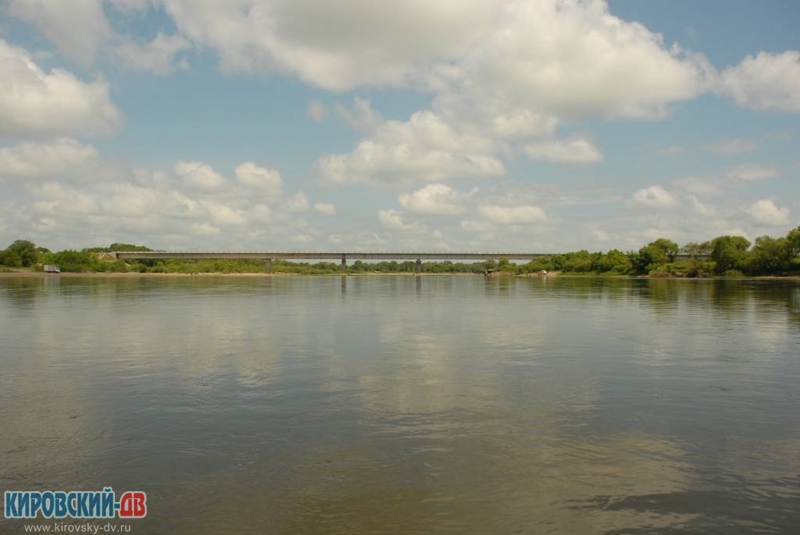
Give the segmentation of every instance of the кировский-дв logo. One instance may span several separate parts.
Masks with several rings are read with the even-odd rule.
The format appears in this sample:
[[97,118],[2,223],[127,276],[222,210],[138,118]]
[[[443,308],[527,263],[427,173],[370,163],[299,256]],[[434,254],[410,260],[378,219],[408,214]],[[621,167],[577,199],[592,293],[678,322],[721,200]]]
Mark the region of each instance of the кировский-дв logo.
[[103,518],[143,518],[147,514],[146,493],[141,491],[128,491],[123,493],[118,502],[112,488],[107,487],[100,491],[73,491],[69,492],[57,491],[6,491],[4,503],[5,518],[14,519],[35,519],[40,514],[46,519],[78,518],[90,519]]

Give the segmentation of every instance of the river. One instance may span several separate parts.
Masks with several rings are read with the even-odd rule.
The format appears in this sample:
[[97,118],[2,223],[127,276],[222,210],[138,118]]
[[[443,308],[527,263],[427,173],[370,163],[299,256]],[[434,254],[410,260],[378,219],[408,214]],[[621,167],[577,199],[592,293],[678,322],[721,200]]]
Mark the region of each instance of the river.
[[[132,533],[403,534],[701,534],[800,533],[800,283],[795,281],[512,278],[471,276],[167,277],[55,277],[47,278],[0,278],[0,491],[13,490],[132,490],[147,492],[147,517],[110,523],[130,525]],[[41,517],[34,521],[0,518],[0,533],[21,533],[26,524],[57,524]]]

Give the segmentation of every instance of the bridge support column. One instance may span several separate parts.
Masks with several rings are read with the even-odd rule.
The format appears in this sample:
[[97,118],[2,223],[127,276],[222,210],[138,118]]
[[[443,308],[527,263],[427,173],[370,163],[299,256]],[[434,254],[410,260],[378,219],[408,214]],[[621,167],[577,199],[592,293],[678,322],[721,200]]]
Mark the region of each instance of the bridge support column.
[[415,274],[420,277],[422,269],[422,264],[421,259],[417,259],[416,262],[416,269]]
[[266,271],[268,274],[272,274],[272,259],[266,259]]
[[347,262],[346,257],[343,253],[341,261],[341,275],[346,277],[347,273]]

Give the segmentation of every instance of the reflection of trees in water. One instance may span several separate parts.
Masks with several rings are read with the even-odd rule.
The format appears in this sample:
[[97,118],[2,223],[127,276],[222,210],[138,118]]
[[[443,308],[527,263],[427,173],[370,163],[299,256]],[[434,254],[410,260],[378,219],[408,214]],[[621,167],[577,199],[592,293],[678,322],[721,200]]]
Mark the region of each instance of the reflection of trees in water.
[[791,292],[790,305],[790,314],[793,321],[800,323],[800,286],[798,286],[793,288]]
[[733,318],[741,315],[754,307],[756,312],[774,314],[778,311],[783,311],[792,323],[800,323],[800,283],[791,280],[723,279],[677,279],[573,278],[563,277],[550,279],[545,286],[540,281],[528,280],[528,284],[533,286],[535,291],[543,295],[557,297],[567,297],[584,301],[592,301],[633,299],[655,313],[671,314],[685,312],[693,308],[711,310],[725,318]]
[[20,310],[29,311],[33,309],[38,298],[44,295],[51,286],[53,281],[48,281],[38,278],[0,278],[0,306],[2,306],[2,301],[6,301]]
[[566,298],[591,303],[601,304],[606,301],[619,302],[629,299],[637,293],[636,286],[644,281],[636,279],[609,277],[576,277],[557,276],[553,277],[544,277],[509,279],[519,288],[523,287],[535,298]]
[[715,311],[723,314],[727,318],[735,317],[751,310],[758,316],[768,315],[771,320],[787,319],[794,323],[800,323],[800,312],[794,303],[794,296],[800,287],[797,282],[791,281],[767,280],[751,280],[733,281],[715,280],[710,288],[709,300]]
[[[712,307],[723,312],[739,313],[751,301],[771,305],[782,305],[795,321],[800,313],[800,283],[795,281],[765,280],[642,279],[590,277],[583,278],[555,277],[548,279],[533,278],[495,277],[484,280],[485,294],[489,296],[509,296],[524,287],[537,296],[560,297],[597,302],[635,299],[657,312],[667,312],[684,307]],[[179,297],[199,292],[249,295],[260,290],[280,294],[297,291],[303,285],[318,292],[328,286],[319,284],[311,277],[277,276],[273,277],[157,276],[107,278],[89,277],[16,278],[0,278],[0,288],[14,305],[31,308],[37,298],[54,291],[61,295],[81,295],[110,298],[145,299],[152,295]],[[456,292],[461,281],[459,277],[440,277],[424,280],[403,276],[380,277],[381,291],[391,295],[405,294],[410,290],[418,290],[423,296],[428,289],[434,289],[438,294]],[[353,277],[351,282],[354,286],[363,281]],[[337,287],[339,292],[348,286],[339,283]]]
[[259,291],[269,291],[275,293],[285,293],[296,290],[296,281],[289,280],[289,277],[243,276],[163,276],[143,276],[108,277],[102,276],[71,277],[20,277],[0,278],[0,289],[14,305],[31,307],[37,299],[50,295],[65,297],[87,298],[93,300],[101,298],[111,301],[122,298],[133,301],[147,299],[154,296],[179,298],[199,293],[209,293],[243,295],[253,295]]
[[507,297],[511,294],[511,290],[515,288],[517,284],[517,280],[515,277],[500,276],[496,277],[484,277],[484,291],[486,296],[491,297]]

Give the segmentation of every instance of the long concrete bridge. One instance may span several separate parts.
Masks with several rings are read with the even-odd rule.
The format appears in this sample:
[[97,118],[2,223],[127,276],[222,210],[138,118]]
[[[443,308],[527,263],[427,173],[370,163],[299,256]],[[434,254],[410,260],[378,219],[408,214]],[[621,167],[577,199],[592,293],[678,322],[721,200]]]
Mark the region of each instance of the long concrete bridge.
[[217,252],[204,252],[121,251],[112,253],[119,259],[138,260],[144,259],[153,260],[203,260],[214,259],[237,260],[265,260],[267,272],[272,272],[272,261],[276,259],[301,260],[333,260],[340,261],[342,272],[346,273],[348,260],[416,260],[416,273],[421,273],[422,260],[469,260],[476,261],[493,259],[524,260],[531,260],[550,255],[541,253],[471,253],[433,252],[419,253],[409,252],[387,253],[357,252]]
[[[203,260],[214,259],[237,260],[265,260],[267,272],[272,273],[272,261],[276,259],[303,260],[336,260],[341,262],[342,273],[346,275],[347,267],[347,260],[416,260],[416,273],[421,274],[422,260],[460,260],[465,261],[498,260],[502,259],[513,260],[532,260],[543,257],[553,256],[559,253],[471,253],[449,252],[396,252],[392,253],[382,252],[176,252],[154,251],[118,251],[110,253],[116,258],[130,260]],[[691,255],[677,255],[676,260],[692,259]]]

